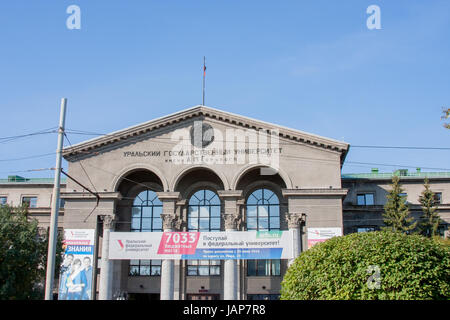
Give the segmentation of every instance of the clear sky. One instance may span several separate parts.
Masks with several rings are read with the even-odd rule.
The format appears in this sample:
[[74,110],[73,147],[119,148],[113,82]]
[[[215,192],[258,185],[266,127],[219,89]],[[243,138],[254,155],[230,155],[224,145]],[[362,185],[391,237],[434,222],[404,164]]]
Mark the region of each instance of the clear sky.
[[[257,0],[164,0],[69,0],[16,0],[0,2],[0,105],[1,115],[0,138],[25,134],[58,126],[60,98],[68,97],[66,125],[69,129],[108,133],[178,111],[201,103],[203,55],[207,60],[206,105],[212,107],[347,142],[352,145],[342,172],[369,172],[372,166],[388,173],[399,167],[362,164],[357,162],[450,169],[450,150],[410,150],[357,148],[361,145],[450,147],[450,130],[443,129],[442,108],[450,106],[450,1],[315,0],[275,1]],[[15,174],[28,177],[53,177],[52,171],[20,172],[25,170],[52,167],[55,163],[54,155],[11,161],[7,160],[51,153],[56,149],[56,133],[8,141],[0,139],[0,178]],[[70,30],[66,27],[67,7],[74,4],[81,8],[81,30]],[[368,30],[366,22],[370,15],[365,12],[369,5],[378,5],[381,10],[381,30]],[[72,134],[69,138],[73,144],[92,137]]]

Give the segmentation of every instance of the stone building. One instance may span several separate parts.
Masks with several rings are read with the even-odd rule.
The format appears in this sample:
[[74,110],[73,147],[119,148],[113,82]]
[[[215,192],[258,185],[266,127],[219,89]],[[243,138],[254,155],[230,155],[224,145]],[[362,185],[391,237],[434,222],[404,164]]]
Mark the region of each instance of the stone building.
[[[381,213],[392,174],[340,174],[350,144],[203,106],[197,106],[65,148],[63,154],[68,163],[68,174],[77,181],[68,178],[63,181],[61,194],[62,202],[58,223],[60,229],[95,229],[97,234],[95,256],[97,274],[94,286],[99,298],[110,299],[125,291],[130,299],[275,299],[279,296],[281,280],[288,266],[288,260],[108,260],[101,256],[104,231],[201,231],[292,230],[295,256],[308,248],[310,230],[317,228],[334,228],[342,234],[374,230],[382,225]],[[0,181],[0,202],[15,205],[29,202],[31,215],[38,219],[43,228],[48,227],[53,179],[29,179],[13,176]],[[423,177],[429,177],[433,191],[438,192],[440,213],[443,220],[442,231],[450,221],[450,173],[409,173],[402,172],[401,177],[414,213],[420,211],[418,196],[423,188]]]

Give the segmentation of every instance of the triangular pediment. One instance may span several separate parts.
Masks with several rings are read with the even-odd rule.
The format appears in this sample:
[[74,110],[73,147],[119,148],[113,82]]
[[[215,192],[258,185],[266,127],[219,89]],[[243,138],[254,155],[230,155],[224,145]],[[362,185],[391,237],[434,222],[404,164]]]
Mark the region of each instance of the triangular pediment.
[[342,164],[349,149],[349,144],[344,142],[320,136],[262,121],[224,111],[209,107],[199,105],[159,118],[127,128],[102,136],[85,141],[64,149],[63,152],[64,157],[69,160],[78,155],[82,155],[88,153],[95,153],[96,149],[109,148],[116,144],[120,145],[124,143],[128,140],[132,140],[142,135],[147,135],[188,120],[190,121],[195,118],[209,119],[231,125],[248,129],[261,130],[269,132],[273,130],[277,130],[280,138],[286,139],[297,143],[341,153],[341,162]]

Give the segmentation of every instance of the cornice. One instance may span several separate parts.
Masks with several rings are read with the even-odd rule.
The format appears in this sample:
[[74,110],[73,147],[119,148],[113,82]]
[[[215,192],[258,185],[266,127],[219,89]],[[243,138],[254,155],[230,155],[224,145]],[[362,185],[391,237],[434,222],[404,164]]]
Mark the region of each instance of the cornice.
[[330,196],[340,196],[342,197],[347,195],[348,191],[348,189],[325,189],[327,188],[321,189],[316,188],[314,189],[284,189],[283,188],[282,193],[284,197],[297,196],[325,196],[323,195]]
[[[90,193],[86,192],[61,192],[61,196],[59,196],[63,199],[96,199],[96,197]],[[114,200],[120,200],[122,199],[122,195],[118,192],[98,192],[100,199],[107,200],[105,199]]]

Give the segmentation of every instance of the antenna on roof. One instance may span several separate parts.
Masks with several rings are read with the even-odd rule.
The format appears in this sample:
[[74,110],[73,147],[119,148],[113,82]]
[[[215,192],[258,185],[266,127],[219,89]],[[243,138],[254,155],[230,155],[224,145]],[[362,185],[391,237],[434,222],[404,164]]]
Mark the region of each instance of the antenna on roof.
[[205,104],[205,85],[206,69],[206,59],[204,55],[203,75],[203,83],[202,96],[203,94],[202,102],[202,106],[206,105]]

